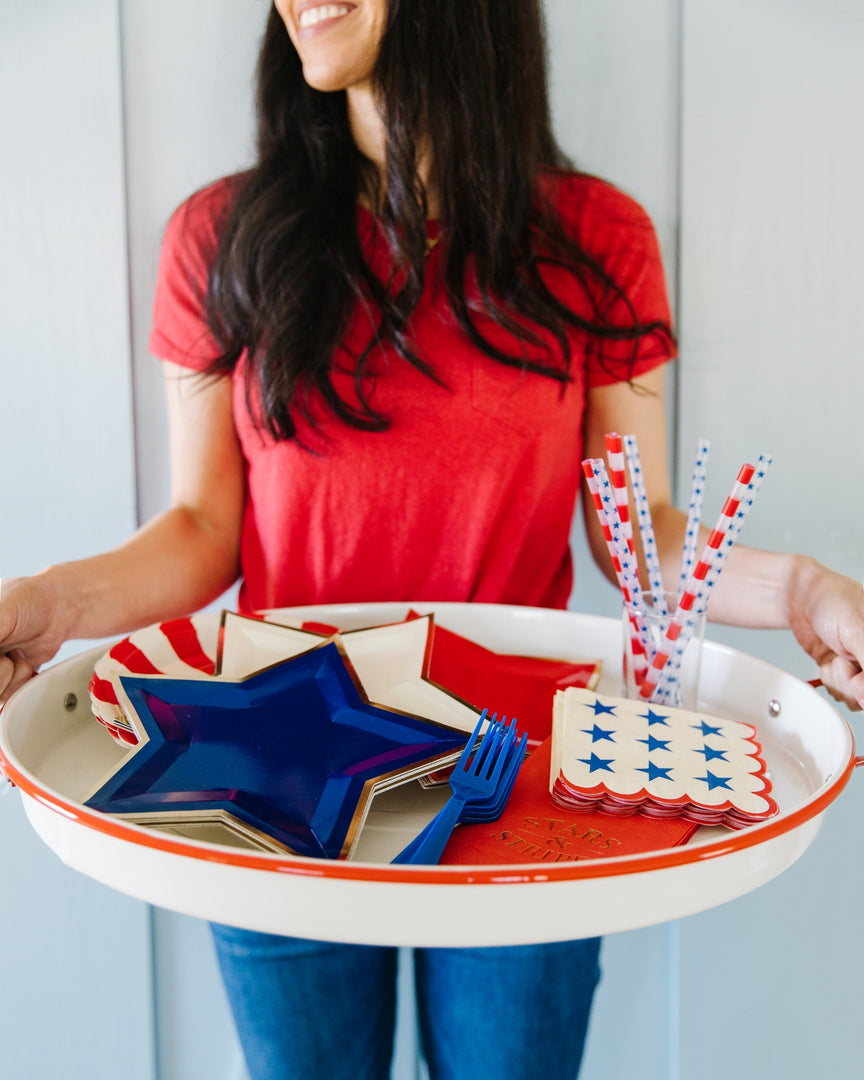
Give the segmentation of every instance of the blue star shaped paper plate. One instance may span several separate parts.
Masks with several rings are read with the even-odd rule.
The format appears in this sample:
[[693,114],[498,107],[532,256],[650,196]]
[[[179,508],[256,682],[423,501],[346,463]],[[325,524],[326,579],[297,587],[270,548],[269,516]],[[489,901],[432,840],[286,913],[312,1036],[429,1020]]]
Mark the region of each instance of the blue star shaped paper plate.
[[138,743],[86,801],[88,806],[141,823],[167,827],[175,820],[195,819],[224,822],[248,843],[303,855],[343,859],[350,851],[374,792],[437,770],[455,760],[466,740],[466,730],[370,702],[336,639],[326,641],[245,677],[208,676],[112,675],[117,702]]

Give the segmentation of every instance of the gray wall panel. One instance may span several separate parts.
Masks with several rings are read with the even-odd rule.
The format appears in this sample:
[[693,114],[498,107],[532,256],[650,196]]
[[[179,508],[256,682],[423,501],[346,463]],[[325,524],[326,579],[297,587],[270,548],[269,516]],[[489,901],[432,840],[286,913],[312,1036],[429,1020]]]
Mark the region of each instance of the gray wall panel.
[[[744,542],[813,554],[860,579],[864,573],[860,542],[864,513],[857,480],[863,460],[858,408],[864,391],[859,325],[864,296],[860,251],[864,240],[864,207],[859,193],[864,151],[857,136],[864,90],[864,10],[859,3],[689,0],[685,7],[681,332],[682,339],[680,456],[690,456],[700,435],[713,439],[709,496],[717,506],[740,463],[766,448],[776,460],[743,533]],[[845,1041],[823,1035],[857,1027],[863,1000],[850,962],[858,932],[864,868],[854,853],[864,794],[854,777],[813,848],[788,873],[749,897],[681,924],[681,1072],[686,1078],[778,1076],[795,1080],[821,1075],[846,1079],[860,1075],[860,1063]],[[808,679],[815,669],[788,634],[712,629],[710,635],[770,659]],[[721,1023],[723,1054],[711,1053]]]
[[[0,210],[0,337],[3,353],[3,418],[0,435],[4,468],[4,521],[0,539],[0,573],[30,573],[53,561],[107,548],[134,528],[134,485],[118,26],[115,0],[46,0],[38,5],[4,2],[0,7]],[[153,1080],[149,909],[68,869],[36,838],[26,821],[17,793],[0,800],[0,958],[0,1069],[9,1078],[67,1077],[106,1080],[117,1075],[117,1061],[131,1080]]]

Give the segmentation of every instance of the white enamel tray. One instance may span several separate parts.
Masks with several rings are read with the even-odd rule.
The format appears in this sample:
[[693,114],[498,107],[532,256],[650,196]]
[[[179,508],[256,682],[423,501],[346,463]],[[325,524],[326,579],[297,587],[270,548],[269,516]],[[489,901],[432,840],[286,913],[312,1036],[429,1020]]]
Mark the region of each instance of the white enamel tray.
[[[318,860],[249,851],[144,828],[85,809],[80,801],[122,752],[90,715],[87,683],[103,646],[48,669],[17,692],[0,714],[0,767],[19,788],[29,820],[41,838],[68,865],[120,891],[181,913],[259,930],[319,939],[374,944],[429,946],[498,945],[560,940],[628,930],[685,916],[731,900],[767,882],[793,863],[815,839],[824,809],[840,794],[857,763],[851,730],[821,693],[769,664],[708,641],[704,647],[699,708],[756,725],[781,814],[770,821],[742,830],[700,829],[686,846],[632,856],[553,865],[535,863],[517,866],[391,866],[386,862],[438,807],[431,804],[414,815],[370,810],[367,844],[353,861]],[[390,603],[289,609],[273,615],[357,628],[402,620],[408,611],[434,612],[436,622],[496,651],[563,659],[601,659],[605,668],[600,690],[620,694],[621,629],[617,620],[551,610],[488,605]]]

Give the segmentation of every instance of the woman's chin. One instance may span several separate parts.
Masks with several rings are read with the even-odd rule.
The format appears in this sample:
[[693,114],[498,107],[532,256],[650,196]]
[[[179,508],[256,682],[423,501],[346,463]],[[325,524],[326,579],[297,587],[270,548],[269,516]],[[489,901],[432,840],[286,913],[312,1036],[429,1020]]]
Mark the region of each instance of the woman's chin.
[[303,64],[303,76],[306,83],[315,90],[326,93],[346,90],[368,81],[368,71],[345,68],[331,64],[317,64],[308,62]]

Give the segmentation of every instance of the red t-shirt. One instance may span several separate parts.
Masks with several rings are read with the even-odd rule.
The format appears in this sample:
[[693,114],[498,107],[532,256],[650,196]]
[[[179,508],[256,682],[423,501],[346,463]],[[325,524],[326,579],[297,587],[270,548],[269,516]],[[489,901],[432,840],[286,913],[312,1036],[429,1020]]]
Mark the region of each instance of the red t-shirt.
[[[492,602],[565,608],[573,582],[568,538],[581,475],[583,413],[586,388],[626,378],[632,342],[602,345],[607,370],[574,332],[573,381],[564,389],[550,378],[507,368],[468,344],[448,308],[436,272],[442,253],[440,244],[429,255],[424,295],[411,320],[418,353],[432,364],[444,387],[419,372],[390,349],[379,349],[373,360],[371,404],[391,420],[386,433],[358,431],[322,414],[321,435],[300,431],[316,454],[292,442],[272,440],[247,409],[242,359],[234,373],[234,418],[246,464],[247,493],[241,541],[242,607],[253,609],[309,604],[399,600]],[[202,298],[216,243],[216,226],[230,196],[230,183],[222,180],[189,198],[174,214],[165,233],[155,299],[150,349],[158,358],[201,370],[219,353],[202,315]],[[552,175],[551,188],[562,216],[583,244],[625,290],[641,322],[670,319],[666,291],[654,230],[643,210],[628,197],[600,180],[563,173]],[[367,258],[377,273],[386,274],[390,255],[373,216],[361,209],[357,219]],[[588,315],[585,294],[564,271],[546,270],[547,284],[573,308]],[[635,375],[668,360],[668,348],[653,334],[641,340]],[[369,328],[358,311],[347,334],[362,343]],[[337,374],[337,386],[350,396],[351,374]]]

